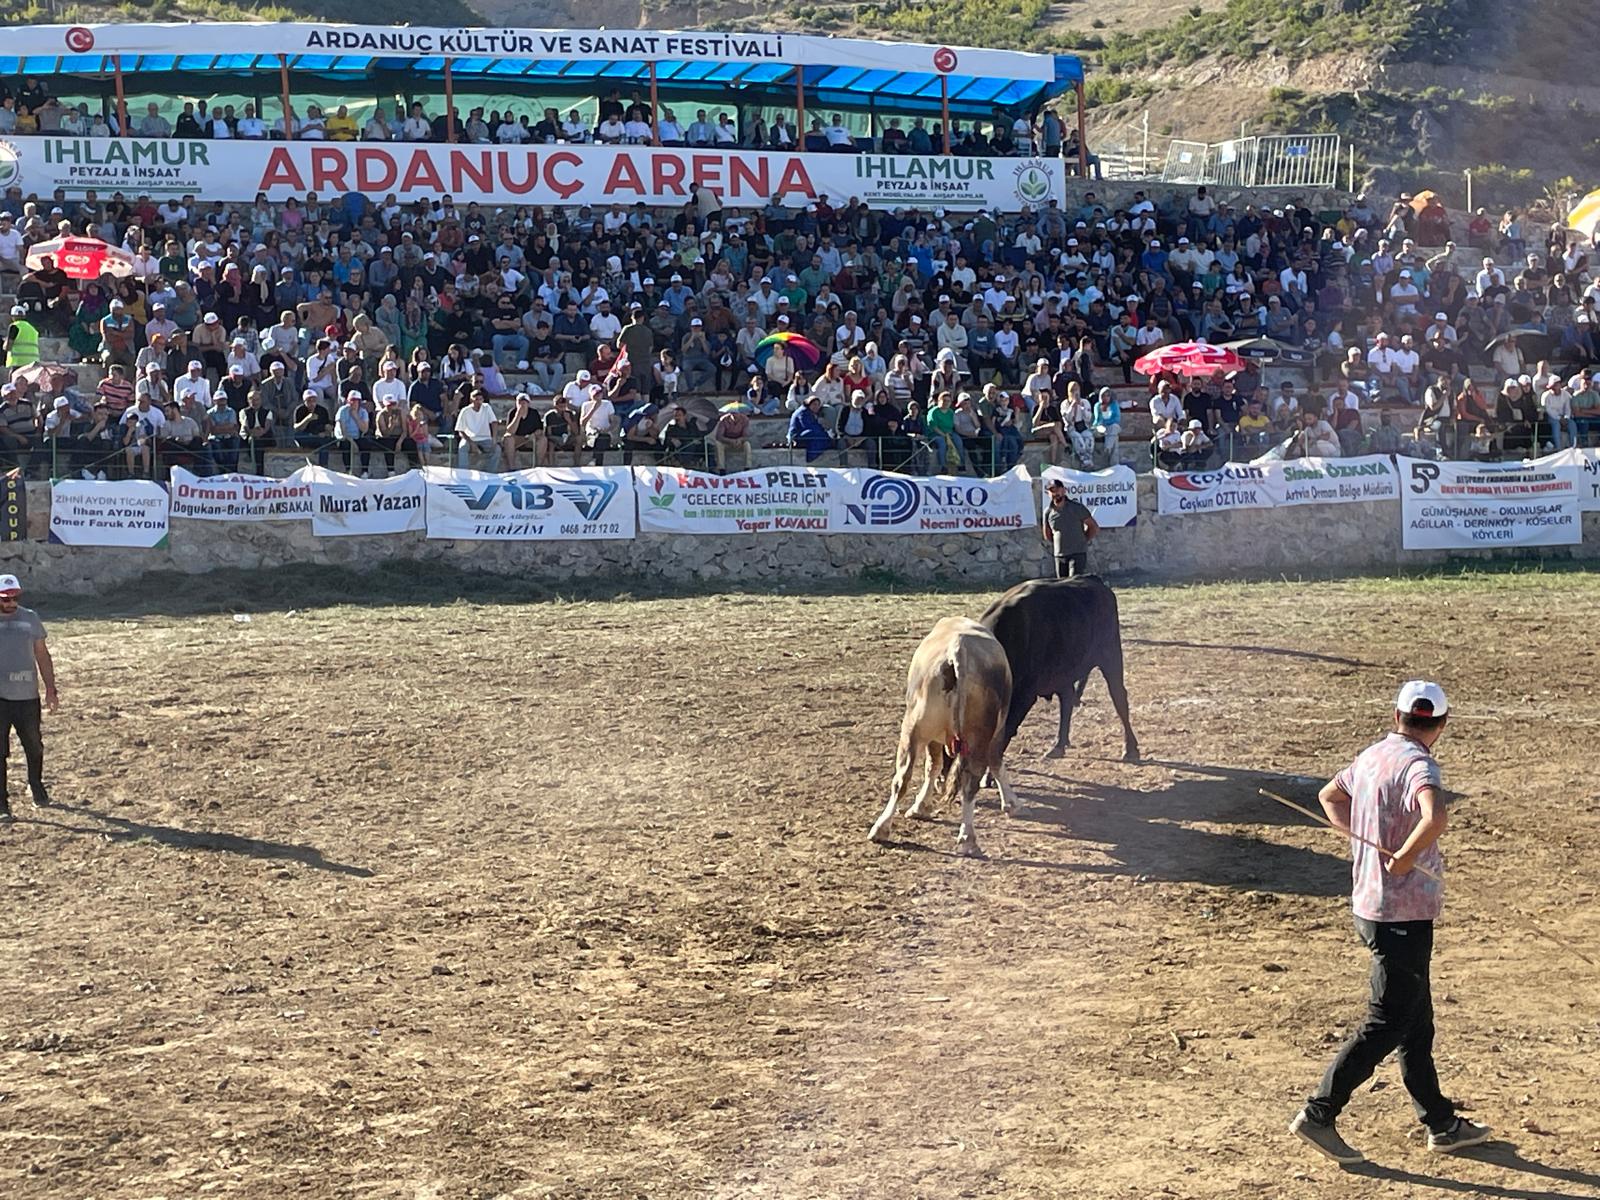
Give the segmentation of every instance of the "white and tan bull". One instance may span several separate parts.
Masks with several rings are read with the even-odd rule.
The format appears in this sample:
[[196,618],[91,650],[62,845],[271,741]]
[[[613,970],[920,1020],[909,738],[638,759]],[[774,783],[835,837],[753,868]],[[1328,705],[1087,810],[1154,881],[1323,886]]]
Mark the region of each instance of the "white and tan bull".
[[993,776],[1000,790],[1002,812],[1013,812],[1017,804],[1002,765],[1006,718],[1011,699],[1011,672],[1004,648],[985,626],[965,618],[952,617],[940,620],[914,653],[907,678],[906,711],[900,735],[895,772],[888,803],[870,831],[872,841],[887,841],[892,819],[907,790],[913,765],[920,752],[926,759],[924,783],[907,815],[927,820],[925,808],[937,783],[949,775],[948,792],[961,797],[962,813],[957,848],[963,854],[979,853],[973,828],[974,797],[985,772]]

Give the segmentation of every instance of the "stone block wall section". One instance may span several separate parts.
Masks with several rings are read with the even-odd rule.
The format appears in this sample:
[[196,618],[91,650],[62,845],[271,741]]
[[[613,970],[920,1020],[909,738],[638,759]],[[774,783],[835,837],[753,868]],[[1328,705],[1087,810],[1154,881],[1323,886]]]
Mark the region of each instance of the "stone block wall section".
[[[29,542],[0,544],[0,571],[15,572],[33,592],[108,593],[150,571],[199,574],[218,569],[270,569],[298,563],[326,564],[361,571],[395,560],[514,576],[547,583],[608,583],[623,588],[643,580],[676,584],[801,588],[864,578],[1002,586],[1052,570],[1042,540],[1035,530],[946,535],[764,535],[704,536],[642,534],[633,541],[573,542],[432,542],[419,533],[363,538],[314,538],[308,522],[240,524],[174,519],[167,548],[155,550],[61,546],[47,543],[49,488],[33,483],[29,488]],[[1586,514],[1584,545],[1539,551],[1409,552],[1402,550],[1399,505],[1393,502],[1297,507],[1175,517],[1156,516],[1153,479],[1140,479],[1138,524],[1130,528],[1104,531],[1091,550],[1091,569],[1116,578],[1193,581],[1285,575],[1319,576],[1423,568],[1455,559],[1540,556],[1553,560],[1600,558],[1600,514]]]

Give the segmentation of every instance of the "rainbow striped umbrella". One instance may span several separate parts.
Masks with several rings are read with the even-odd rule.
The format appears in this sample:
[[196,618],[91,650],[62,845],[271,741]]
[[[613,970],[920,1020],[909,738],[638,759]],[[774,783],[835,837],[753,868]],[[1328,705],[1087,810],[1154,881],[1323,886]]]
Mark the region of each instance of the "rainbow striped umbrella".
[[758,343],[755,350],[755,361],[762,366],[776,345],[782,344],[789,355],[808,370],[815,368],[822,358],[822,351],[817,345],[801,334],[785,331],[781,331],[767,336]]

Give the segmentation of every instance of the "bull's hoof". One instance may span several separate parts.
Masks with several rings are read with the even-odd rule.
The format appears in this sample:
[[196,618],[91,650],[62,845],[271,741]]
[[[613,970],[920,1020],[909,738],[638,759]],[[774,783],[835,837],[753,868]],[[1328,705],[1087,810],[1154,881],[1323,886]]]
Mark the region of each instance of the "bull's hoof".
[[1126,748],[1121,760],[1128,763],[1137,763],[1141,761],[1141,755],[1137,746]]
[[926,822],[936,820],[931,811],[926,811],[921,807],[917,807],[910,810],[907,814],[910,818],[920,821]]
[[886,844],[889,840],[888,835],[887,822],[881,820],[874,824],[869,832],[869,839],[873,842],[879,844]]
[[1066,750],[1070,748],[1070,743],[1058,743],[1042,756],[1046,759],[1058,759],[1065,755]]
[[957,839],[957,854],[963,857],[974,858],[982,858],[983,854],[975,838]]

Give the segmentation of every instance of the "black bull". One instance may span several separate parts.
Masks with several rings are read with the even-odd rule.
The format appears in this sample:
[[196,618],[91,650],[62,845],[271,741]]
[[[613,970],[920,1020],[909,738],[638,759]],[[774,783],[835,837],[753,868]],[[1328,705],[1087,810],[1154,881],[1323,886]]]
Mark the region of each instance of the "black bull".
[[1124,731],[1124,761],[1138,761],[1139,750],[1129,715],[1116,594],[1098,578],[1089,576],[1063,580],[1034,580],[1012,588],[990,606],[980,619],[1005,649],[1013,675],[1011,699],[1002,745],[1007,747],[1036,701],[1056,695],[1060,706],[1058,739],[1048,756],[1059,756],[1069,745],[1072,708],[1080,701],[1089,673],[1100,669]]

